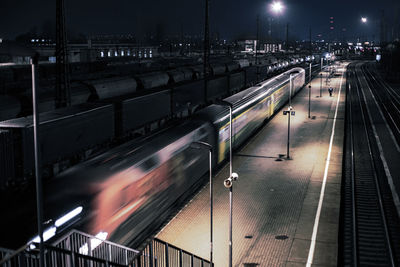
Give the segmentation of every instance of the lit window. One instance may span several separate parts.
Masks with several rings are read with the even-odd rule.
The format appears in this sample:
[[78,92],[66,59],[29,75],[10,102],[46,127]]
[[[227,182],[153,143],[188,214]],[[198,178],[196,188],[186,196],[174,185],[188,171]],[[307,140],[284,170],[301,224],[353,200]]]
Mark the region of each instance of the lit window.
[[102,50],[100,53],[101,58],[102,57],[104,57],[104,52]]
[[121,51],[121,56],[124,56],[124,51]]
[[111,51],[108,51],[107,55],[108,53],[108,57],[111,57]]
[[116,58],[118,56],[118,52],[116,50],[114,54],[115,56]]
[[127,51],[127,56],[130,56],[130,50]]

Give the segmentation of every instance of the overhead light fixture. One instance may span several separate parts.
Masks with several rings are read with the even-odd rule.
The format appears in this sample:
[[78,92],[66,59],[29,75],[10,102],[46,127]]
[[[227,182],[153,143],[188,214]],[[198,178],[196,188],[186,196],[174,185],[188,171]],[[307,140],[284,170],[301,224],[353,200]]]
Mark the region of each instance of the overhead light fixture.
[[84,207],[80,206],[69,212],[57,220],[56,219],[55,226],[58,227],[59,227],[64,224],[68,221],[69,221],[73,218],[80,214],[82,212],[83,208]]

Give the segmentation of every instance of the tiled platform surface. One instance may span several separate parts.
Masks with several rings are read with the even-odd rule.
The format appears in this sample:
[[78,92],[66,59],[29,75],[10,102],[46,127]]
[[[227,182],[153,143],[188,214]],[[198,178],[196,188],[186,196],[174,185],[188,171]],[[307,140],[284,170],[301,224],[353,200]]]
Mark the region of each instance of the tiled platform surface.
[[[322,186],[337,104],[338,108],[332,146],[332,151],[326,178],[326,185],[315,244],[315,252],[312,258],[312,266],[336,266],[337,258],[338,232],[342,162],[342,146],[344,137],[345,87],[345,77],[338,76],[330,80],[330,86],[334,88],[333,96],[329,97],[324,78],[322,97],[320,99],[320,77],[312,80],[311,119],[308,118],[308,87],[304,88],[291,102],[297,114],[291,118],[291,137],[290,160],[277,161],[280,154],[286,154],[287,134],[287,117],[280,112],[250,141],[240,151],[236,151],[233,162],[233,171],[239,173],[239,179],[233,186],[233,266],[305,266],[307,262],[316,214]],[[210,234],[209,213],[209,189],[207,185],[162,230],[157,237],[204,258],[208,259],[210,248],[209,238]],[[214,176],[214,262],[217,267],[228,265],[229,195],[229,190],[223,186],[223,180],[229,176],[229,164]],[[345,73],[345,63],[337,68],[339,73]],[[342,81],[342,90],[338,89]]]

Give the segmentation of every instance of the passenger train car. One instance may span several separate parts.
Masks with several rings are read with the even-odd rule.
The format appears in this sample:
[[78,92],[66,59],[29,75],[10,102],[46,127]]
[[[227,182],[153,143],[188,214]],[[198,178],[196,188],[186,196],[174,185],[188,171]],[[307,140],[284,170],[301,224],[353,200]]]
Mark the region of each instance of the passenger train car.
[[[226,160],[229,149],[229,112],[227,107],[212,105],[197,113],[192,119],[178,126],[165,130],[157,135],[126,143],[107,152],[69,169],[60,174],[45,187],[45,220],[54,219],[78,207],[83,207],[79,222],[73,226],[94,235],[101,232],[106,234],[108,239],[126,245],[137,245],[138,237],[147,231],[154,221],[164,216],[177,200],[195,184],[200,181],[202,176],[208,171],[208,153],[191,147],[192,142],[201,141],[209,143],[214,149],[213,167]],[[289,98],[290,80],[292,80],[292,95],[301,89],[305,81],[305,71],[301,68],[295,68],[280,75],[225,99],[233,105],[233,125],[234,147],[241,145],[267,119],[277,112]]]

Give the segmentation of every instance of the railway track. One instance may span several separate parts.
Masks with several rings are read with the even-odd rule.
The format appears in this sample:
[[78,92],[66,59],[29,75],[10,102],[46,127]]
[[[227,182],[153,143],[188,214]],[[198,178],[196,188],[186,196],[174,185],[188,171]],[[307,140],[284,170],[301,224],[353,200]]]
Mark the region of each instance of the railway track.
[[365,64],[362,67],[362,69],[373,93],[381,107],[386,120],[389,125],[398,144],[400,144],[400,94],[392,88],[386,84],[383,80],[376,76],[369,65]]
[[[391,193],[380,158],[369,108],[368,103],[374,102],[372,94],[366,91],[370,90],[368,82],[372,77],[366,78],[367,74],[361,63],[349,65],[347,79],[346,122],[346,132],[343,187],[342,194],[342,218],[341,222],[342,240],[341,254],[339,265],[344,266],[398,266],[400,262],[398,257],[399,253],[399,230],[397,213],[391,197]],[[377,84],[370,83],[375,87]]]

